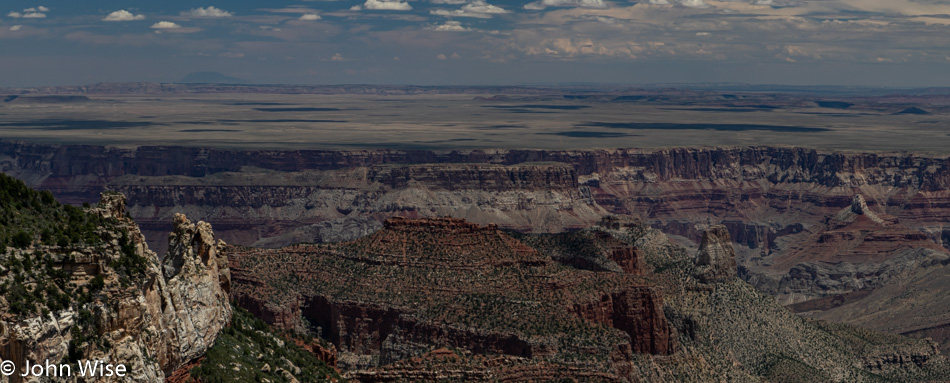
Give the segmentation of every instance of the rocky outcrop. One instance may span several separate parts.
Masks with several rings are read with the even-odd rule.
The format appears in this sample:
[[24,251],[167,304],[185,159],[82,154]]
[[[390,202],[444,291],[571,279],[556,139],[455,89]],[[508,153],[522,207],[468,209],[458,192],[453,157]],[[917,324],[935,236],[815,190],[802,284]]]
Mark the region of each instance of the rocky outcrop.
[[707,283],[713,283],[725,281],[735,277],[737,268],[736,257],[732,242],[729,233],[725,227],[721,225],[717,225],[709,228],[704,233],[701,241],[699,250],[694,261],[697,266],[696,277],[701,281]]
[[[218,333],[231,320],[227,289],[229,278],[227,265],[215,250],[222,243],[214,244],[210,226],[202,222],[196,226],[181,217],[173,239],[172,250],[163,259],[181,267],[161,270],[157,255],[149,250],[141,233],[133,221],[125,216],[125,196],[106,192],[98,205],[88,211],[111,225],[97,230],[104,244],[79,247],[35,246],[10,256],[43,258],[55,279],[60,269],[78,288],[78,292],[91,295],[61,309],[50,310],[42,315],[13,320],[7,315],[1,322],[0,356],[23,366],[24,361],[103,360],[126,365],[128,377],[103,378],[96,381],[112,381],[157,382],[184,364],[202,355],[210,347]],[[75,372],[69,381],[82,381]]]
[[[837,215],[836,219],[841,222],[849,222],[855,219],[854,215],[864,216],[869,220],[879,225],[885,226],[889,223],[880,217],[869,208],[863,196],[859,194],[853,197],[851,205],[849,209],[844,209]],[[894,219],[892,218],[890,223],[896,223]]]
[[231,279],[226,257],[220,250],[225,244],[221,241],[215,242],[211,226],[205,222],[192,223],[183,214],[175,215],[175,229],[169,236],[169,250],[161,262],[164,284],[158,284],[158,289],[146,293],[146,300],[158,298],[161,311],[161,328],[168,332],[167,347],[168,365],[176,366],[190,361],[202,355],[213,343],[219,331],[230,322],[231,312],[229,297]]
[[633,342],[632,351],[639,354],[668,355],[673,353],[675,348],[675,334],[671,332],[670,328],[662,311],[662,300],[656,290],[651,287],[632,287],[619,292],[602,296],[599,300],[593,302],[575,303],[572,309],[578,316],[587,320],[619,329],[627,333]]

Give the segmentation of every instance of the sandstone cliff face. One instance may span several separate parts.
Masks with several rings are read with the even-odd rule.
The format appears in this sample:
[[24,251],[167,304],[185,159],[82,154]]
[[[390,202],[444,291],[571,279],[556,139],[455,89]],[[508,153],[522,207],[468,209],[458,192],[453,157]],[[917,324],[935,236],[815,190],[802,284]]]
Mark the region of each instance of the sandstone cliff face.
[[696,276],[703,282],[721,282],[735,277],[737,268],[736,257],[731,238],[725,226],[719,225],[708,228],[703,235],[698,254],[696,255],[695,262],[698,268]]
[[[104,378],[97,381],[117,381],[154,382],[163,380],[166,375],[183,364],[202,355],[213,342],[219,330],[227,324],[230,318],[227,290],[229,283],[227,264],[218,255],[209,226],[200,222],[198,231],[182,216],[172,237],[172,250],[165,256],[165,260],[175,260],[182,267],[162,273],[157,255],[149,250],[141,233],[133,221],[126,217],[124,196],[117,194],[104,194],[98,206],[89,212],[118,223],[114,229],[101,229],[99,233],[105,241],[105,247],[85,248],[34,247],[12,255],[37,257],[44,253],[52,256],[50,268],[67,271],[72,282],[92,292],[92,302],[60,310],[52,310],[43,315],[12,321],[8,315],[1,321],[0,354],[22,366],[25,361],[37,362],[75,359],[102,360],[126,365],[129,378]],[[128,273],[125,269],[129,259],[142,259],[143,274]],[[102,281],[101,291],[93,287],[96,278]],[[77,381],[78,375],[74,364],[72,381]]]

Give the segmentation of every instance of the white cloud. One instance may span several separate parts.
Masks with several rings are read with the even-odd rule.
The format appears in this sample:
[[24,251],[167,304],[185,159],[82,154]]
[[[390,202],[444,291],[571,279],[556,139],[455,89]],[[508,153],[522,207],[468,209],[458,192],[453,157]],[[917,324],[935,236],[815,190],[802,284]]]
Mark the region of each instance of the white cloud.
[[430,0],[431,5],[432,4],[445,5],[456,5],[463,4],[467,3],[467,0]]
[[330,59],[332,61],[343,61],[345,60],[343,56],[339,53],[335,53]]
[[15,18],[46,18],[46,14],[38,12],[26,12],[22,13],[13,11],[15,12],[12,12],[8,13],[8,17]]
[[14,25],[9,28],[10,31],[17,31],[21,29],[22,27],[22,25]]
[[313,13],[308,13],[301,15],[298,20],[310,21],[315,20],[320,20],[321,18],[322,17],[317,14]]
[[538,0],[524,5],[524,9],[533,10],[542,10],[548,7],[568,7],[591,8],[607,8],[606,3],[602,0]]
[[144,20],[145,18],[144,14],[134,14],[126,10],[120,10],[109,13],[104,19],[103,17],[102,21],[123,21]]
[[649,0],[648,3],[652,5],[670,5],[671,3],[667,0]]
[[460,22],[456,21],[447,21],[442,25],[433,26],[427,29],[438,31],[461,32],[469,31],[472,29],[465,27],[463,27]]
[[186,11],[181,12],[182,16],[196,17],[207,18],[224,18],[233,16],[233,13],[227,11],[213,6],[210,6],[206,8],[197,8]]
[[[395,0],[366,0],[362,7],[363,9],[372,10],[383,10],[404,11],[413,10],[412,6],[407,1]],[[350,9],[353,10],[359,10],[359,6],[355,6]]]
[[462,57],[457,53],[452,53],[452,54],[448,56],[440,53],[436,57],[436,59],[441,60],[453,59],[454,60],[460,59]]
[[159,21],[161,22],[154,23],[151,27],[151,28],[156,29],[176,29],[181,28],[181,26],[173,22],[165,21]]
[[702,0],[680,0],[679,4],[685,7],[692,8],[708,8],[711,6]]
[[449,10],[439,9],[430,11],[430,14],[451,17],[463,17],[486,18],[490,18],[494,15],[511,13],[509,11],[497,6],[488,3],[484,0],[475,0],[471,3],[467,4],[460,9],[456,10]]
[[44,12],[48,12],[50,9],[44,6],[40,6],[36,7],[31,7],[23,9],[21,12],[13,11],[9,12],[6,16],[13,18],[45,18],[48,16]]

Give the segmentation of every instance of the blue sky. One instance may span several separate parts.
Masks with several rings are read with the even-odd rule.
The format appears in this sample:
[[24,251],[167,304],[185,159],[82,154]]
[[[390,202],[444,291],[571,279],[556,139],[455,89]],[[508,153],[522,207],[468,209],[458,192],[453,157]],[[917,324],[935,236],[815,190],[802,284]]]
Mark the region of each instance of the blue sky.
[[950,86],[950,0],[654,0],[632,1],[580,0],[415,0],[259,1],[200,2],[190,1],[36,1],[4,0],[0,6],[0,86],[76,85],[105,81],[178,81],[191,72],[215,71],[253,83],[501,84],[738,82],[805,85]]

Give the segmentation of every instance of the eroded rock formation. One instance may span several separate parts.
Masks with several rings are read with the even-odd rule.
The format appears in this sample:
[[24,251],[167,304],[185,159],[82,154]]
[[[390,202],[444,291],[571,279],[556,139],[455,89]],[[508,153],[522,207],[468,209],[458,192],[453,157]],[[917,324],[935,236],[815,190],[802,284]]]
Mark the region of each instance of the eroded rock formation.
[[719,225],[708,228],[704,233],[695,260],[695,262],[698,267],[697,276],[702,282],[720,282],[725,281],[736,276],[736,257],[731,238],[725,226]]
[[[104,242],[102,246],[35,246],[5,255],[19,259],[48,259],[45,272],[64,271],[82,294],[91,294],[88,303],[74,303],[63,309],[45,310],[42,315],[12,317],[8,314],[3,316],[0,354],[20,366],[26,361],[49,361],[101,360],[124,364],[129,376],[104,378],[97,381],[157,382],[182,365],[202,355],[210,347],[218,333],[229,322],[231,314],[227,287],[230,283],[227,264],[217,251],[222,243],[214,243],[210,226],[203,222],[193,225],[182,216],[177,219],[171,249],[164,259],[181,267],[161,271],[157,255],[149,250],[139,229],[125,214],[125,197],[119,194],[106,193],[102,197],[100,203],[88,211],[115,225],[97,229]],[[81,381],[74,363],[73,377],[65,381]]]

